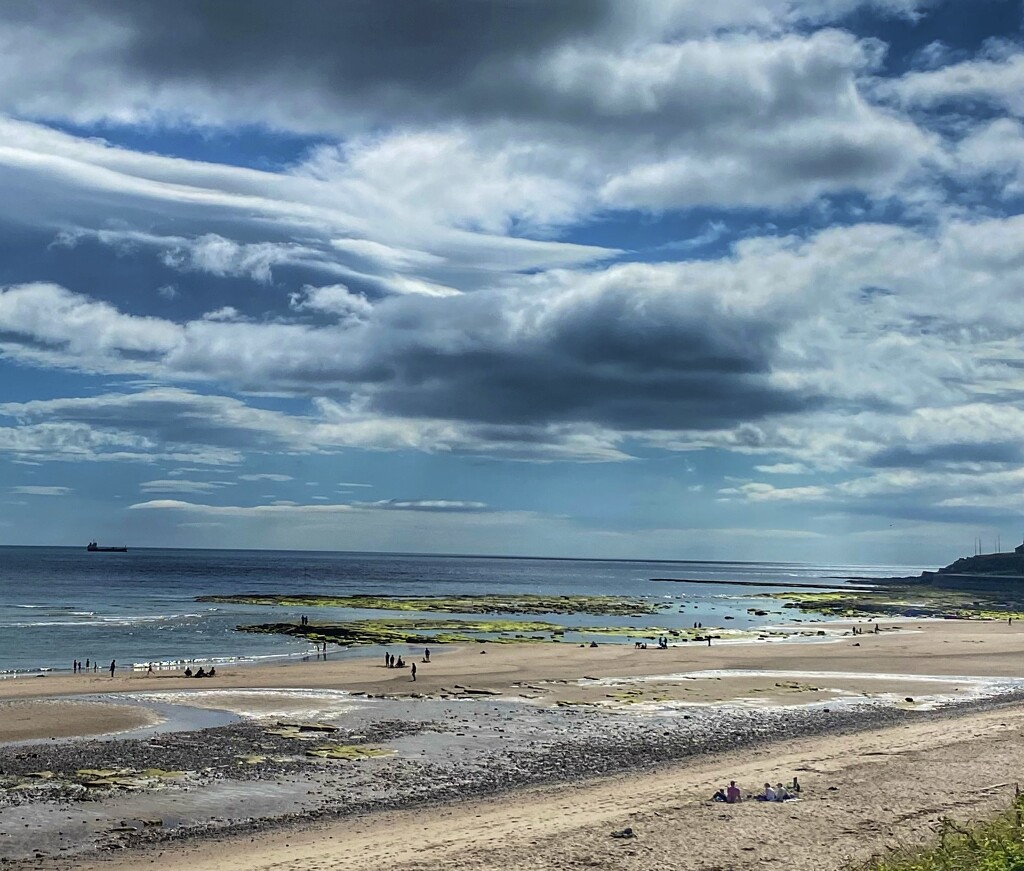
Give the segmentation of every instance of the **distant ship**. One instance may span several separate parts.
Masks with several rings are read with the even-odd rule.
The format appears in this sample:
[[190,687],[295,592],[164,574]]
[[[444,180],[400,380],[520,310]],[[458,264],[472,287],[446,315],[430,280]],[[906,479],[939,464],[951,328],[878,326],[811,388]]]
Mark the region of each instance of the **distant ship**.
[[87,552],[127,552],[127,546],[111,547],[100,546],[95,542],[90,542],[87,546]]

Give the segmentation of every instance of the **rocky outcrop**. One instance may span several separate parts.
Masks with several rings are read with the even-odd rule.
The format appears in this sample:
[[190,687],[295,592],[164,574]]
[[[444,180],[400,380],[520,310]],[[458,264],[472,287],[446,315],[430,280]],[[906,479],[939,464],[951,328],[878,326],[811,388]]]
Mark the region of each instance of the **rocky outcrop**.
[[935,573],[924,574],[955,575],[990,575],[1013,576],[1024,578],[1024,554],[1014,552],[1012,553],[993,553],[961,558],[951,564],[940,569]]

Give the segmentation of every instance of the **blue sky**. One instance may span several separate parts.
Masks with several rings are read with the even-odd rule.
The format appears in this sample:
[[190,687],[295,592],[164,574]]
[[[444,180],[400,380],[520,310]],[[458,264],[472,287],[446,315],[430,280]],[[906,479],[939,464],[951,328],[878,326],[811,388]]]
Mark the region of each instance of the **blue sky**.
[[0,21],[0,543],[255,547],[700,559],[760,559],[932,565],[1024,535],[1024,306],[1024,47],[1021,3],[1008,0],[639,0],[633,4],[598,0],[384,0],[371,4],[82,0],[71,7],[7,5]]

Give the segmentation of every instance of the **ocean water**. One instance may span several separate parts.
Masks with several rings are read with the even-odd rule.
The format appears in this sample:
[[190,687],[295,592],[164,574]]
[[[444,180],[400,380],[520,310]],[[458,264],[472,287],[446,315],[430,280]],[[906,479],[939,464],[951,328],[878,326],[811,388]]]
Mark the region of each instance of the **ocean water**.
[[[666,612],[645,619],[576,615],[529,618],[573,625],[689,627],[697,620],[705,626],[746,627],[782,623],[780,613],[756,618],[747,608],[778,609],[752,594],[780,588],[658,583],[651,578],[686,578],[701,581],[741,581],[757,584],[826,584],[842,586],[844,576],[880,577],[918,573],[919,567],[813,565],[790,563],[650,562],[306,552],[133,549],[126,553],[88,553],[83,548],[0,547],[0,673],[10,675],[45,669],[70,670],[74,659],[99,661],[102,668],[116,658],[118,664],[251,661],[304,656],[310,648],[304,641],[234,631],[238,624],[296,620],[305,612],[312,620],[387,616],[390,612],[324,608],[315,609],[199,603],[194,598],[208,594],[268,593],[430,595],[535,593],[579,595],[613,594],[652,597],[671,606]],[[372,647],[332,655],[379,655]]]

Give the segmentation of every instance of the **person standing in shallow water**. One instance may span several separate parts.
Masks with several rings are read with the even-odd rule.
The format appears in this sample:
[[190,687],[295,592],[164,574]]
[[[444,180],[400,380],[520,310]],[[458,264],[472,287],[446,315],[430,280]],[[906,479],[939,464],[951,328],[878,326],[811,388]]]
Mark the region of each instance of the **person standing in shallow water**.
[[113,678],[115,672],[116,664],[116,660],[112,660],[109,667],[110,677]]

